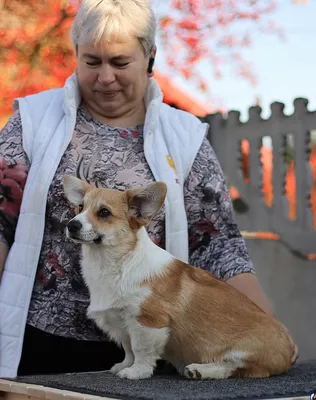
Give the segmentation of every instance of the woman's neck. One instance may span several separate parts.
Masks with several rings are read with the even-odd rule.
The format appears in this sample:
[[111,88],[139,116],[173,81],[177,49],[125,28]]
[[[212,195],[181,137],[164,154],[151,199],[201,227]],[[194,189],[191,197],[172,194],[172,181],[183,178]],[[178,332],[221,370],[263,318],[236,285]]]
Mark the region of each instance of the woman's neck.
[[133,127],[144,123],[146,111],[145,107],[144,102],[141,102],[138,107],[133,108],[123,115],[116,117],[109,117],[101,114],[97,112],[86,103],[83,100],[81,105],[87,110],[94,119],[108,125],[117,127],[126,128]]

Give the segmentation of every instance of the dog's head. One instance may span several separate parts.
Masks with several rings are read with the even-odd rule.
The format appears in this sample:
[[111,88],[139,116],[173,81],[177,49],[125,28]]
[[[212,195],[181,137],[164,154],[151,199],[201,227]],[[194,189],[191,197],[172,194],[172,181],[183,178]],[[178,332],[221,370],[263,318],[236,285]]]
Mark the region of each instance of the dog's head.
[[152,183],[144,187],[140,187],[123,191],[95,187],[77,178],[69,176],[64,176],[64,192],[67,198],[72,205],[78,208],[79,213],[74,218],[70,220],[67,226],[67,236],[77,242],[88,244],[94,244],[106,246],[113,246],[132,245],[136,243],[137,233],[138,229],[148,224],[153,216],[159,211],[163,204],[166,196],[167,188],[165,184],[161,182]]

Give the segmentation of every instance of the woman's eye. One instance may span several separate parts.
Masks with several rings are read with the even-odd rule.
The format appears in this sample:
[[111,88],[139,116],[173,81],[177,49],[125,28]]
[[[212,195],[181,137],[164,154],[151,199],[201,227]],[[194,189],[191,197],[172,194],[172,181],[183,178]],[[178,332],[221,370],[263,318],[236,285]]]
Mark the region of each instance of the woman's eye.
[[121,64],[116,64],[116,67],[121,68],[123,68],[129,65],[129,63],[122,63],[124,64],[119,63]]
[[106,218],[111,215],[110,211],[108,209],[104,208],[100,209],[98,213],[99,217],[104,218]]
[[83,209],[83,204],[80,204],[78,207],[79,213],[81,213]]
[[97,62],[87,62],[85,63],[89,66],[97,66],[100,64]]

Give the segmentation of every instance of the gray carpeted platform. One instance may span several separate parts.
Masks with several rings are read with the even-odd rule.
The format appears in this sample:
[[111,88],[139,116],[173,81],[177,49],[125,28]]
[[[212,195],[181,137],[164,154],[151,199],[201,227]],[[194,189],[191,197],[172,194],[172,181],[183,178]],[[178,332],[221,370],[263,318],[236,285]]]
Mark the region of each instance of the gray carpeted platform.
[[99,372],[89,373],[19,377],[14,381],[46,386],[57,389],[68,390],[88,394],[130,400],[191,400],[254,399],[262,399],[310,395],[316,388],[316,361],[299,362],[285,375],[263,379],[233,379],[213,381],[195,381],[187,380],[178,376],[166,375],[156,375],[152,379],[137,381],[122,380],[108,373]]

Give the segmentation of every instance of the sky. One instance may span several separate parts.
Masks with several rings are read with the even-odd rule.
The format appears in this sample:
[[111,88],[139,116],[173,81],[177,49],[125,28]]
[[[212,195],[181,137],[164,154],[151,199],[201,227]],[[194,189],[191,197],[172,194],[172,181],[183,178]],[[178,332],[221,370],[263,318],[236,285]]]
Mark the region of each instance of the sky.
[[[291,0],[279,0],[279,6],[273,17],[278,26],[282,28],[285,34],[285,41],[271,35],[256,34],[256,38],[251,48],[243,49],[242,53],[246,59],[250,61],[257,76],[258,84],[255,88],[245,80],[239,78],[232,67],[228,65],[224,68],[224,76],[221,80],[214,77],[208,63],[204,62],[200,67],[201,75],[211,82],[212,99],[215,104],[217,99],[229,110],[233,109],[241,112],[241,119],[245,121],[248,117],[248,108],[255,103],[256,98],[261,99],[262,115],[266,119],[270,113],[270,104],[276,100],[285,104],[285,113],[290,115],[293,111],[293,100],[298,97],[303,97],[309,100],[308,109],[316,111],[316,0],[309,0],[308,4],[293,5]],[[178,77],[173,77],[174,81],[178,83],[181,87],[194,92],[196,98],[203,101],[208,100],[203,93],[198,92],[191,84]],[[157,57],[158,67],[163,64],[162,56],[158,52]]]

